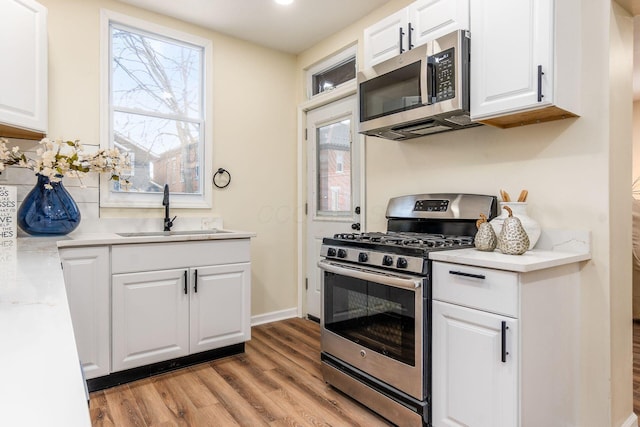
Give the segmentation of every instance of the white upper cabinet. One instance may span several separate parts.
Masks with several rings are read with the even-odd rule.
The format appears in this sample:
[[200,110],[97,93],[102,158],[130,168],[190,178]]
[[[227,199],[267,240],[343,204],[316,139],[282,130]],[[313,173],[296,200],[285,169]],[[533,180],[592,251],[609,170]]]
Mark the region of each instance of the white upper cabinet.
[[0,136],[10,136],[29,137],[29,131],[45,135],[47,130],[47,9],[33,0],[3,0],[0,4],[0,57],[3,65],[0,69]]
[[471,49],[471,119],[500,127],[509,127],[576,116],[579,104],[579,73],[575,70],[580,67],[579,15],[575,14],[575,10],[580,10],[578,0],[524,0],[515,2],[508,0],[472,0],[470,9]]
[[449,33],[461,29],[469,29],[469,0],[420,0],[413,3],[408,7],[409,11],[409,21],[413,27],[412,42],[414,46],[418,46]]
[[412,48],[423,44],[430,40],[456,30],[469,28],[469,0],[418,0],[407,7],[387,17],[364,30],[364,67],[368,68],[393,57]]
[[364,30],[364,67],[368,68],[393,57],[405,51],[407,45],[405,40],[408,21],[408,14],[407,9],[403,9],[370,26]]

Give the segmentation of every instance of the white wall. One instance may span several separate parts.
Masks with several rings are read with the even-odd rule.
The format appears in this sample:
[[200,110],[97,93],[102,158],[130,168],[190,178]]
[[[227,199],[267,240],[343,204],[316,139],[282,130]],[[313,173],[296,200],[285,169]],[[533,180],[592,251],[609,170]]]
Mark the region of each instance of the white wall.
[[[296,185],[295,131],[296,127],[295,57],[251,44],[164,16],[144,11],[113,0],[40,0],[48,9],[49,79],[49,136],[80,140],[86,144],[99,144],[100,103],[99,32],[100,8],[104,8],[211,39],[213,44],[214,108],[206,118],[213,121],[213,170],[223,167],[232,173],[232,184],[224,190],[214,189],[212,210],[175,210],[176,224],[188,217],[222,217],[226,228],[257,232],[257,236],[252,242],[252,315],[258,315],[296,307]],[[160,205],[157,209],[100,209],[101,218],[132,217],[152,217],[161,219],[165,213]],[[73,191],[76,199],[91,199],[97,216],[97,188]],[[26,188],[36,183],[28,175],[23,182]],[[81,206],[83,216],[87,208]]]
[[631,248],[632,244],[631,198],[629,194],[629,182],[632,175],[632,137],[633,95],[631,90],[633,65],[633,17],[615,3],[611,3],[609,81],[610,88],[609,141],[610,228],[610,285],[611,381],[611,425],[616,426],[622,425],[628,418],[633,409],[633,394],[629,392],[633,387],[633,362],[632,288]]
[[[612,6],[609,0],[581,2],[582,9],[573,11],[582,22],[581,46],[582,64],[575,64],[576,76],[582,80],[582,117],[503,130],[486,126],[399,142],[366,138],[366,208],[369,230],[385,229],[384,214],[388,198],[402,194],[429,192],[463,192],[497,194],[501,188],[516,196],[522,188],[529,190],[529,215],[539,221],[543,228],[584,229],[592,232],[592,260],[581,265],[580,314],[580,367],[579,426],[584,427],[616,426],[632,414],[630,379],[632,375],[630,361],[630,271],[630,207],[628,192],[631,179],[631,98],[618,92],[631,93],[630,81],[609,81],[628,71],[624,67],[628,58],[618,50],[628,43],[628,27],[623,18],[612,18]],[[343,46],[361,40],[363,29],[383,16],[404,6],[409,2],[398,0],[298,56],[299,80],[306,68]],[[304,91],[298,93],[301,103]]]

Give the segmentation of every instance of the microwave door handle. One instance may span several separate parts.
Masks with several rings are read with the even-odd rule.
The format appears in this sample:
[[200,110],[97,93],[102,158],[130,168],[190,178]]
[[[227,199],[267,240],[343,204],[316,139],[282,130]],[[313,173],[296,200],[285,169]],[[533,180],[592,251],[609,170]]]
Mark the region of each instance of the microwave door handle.
[[436,103],[436,77],[437,65],[434,60],[430,55],[427,59],[427,105],[431,105]]

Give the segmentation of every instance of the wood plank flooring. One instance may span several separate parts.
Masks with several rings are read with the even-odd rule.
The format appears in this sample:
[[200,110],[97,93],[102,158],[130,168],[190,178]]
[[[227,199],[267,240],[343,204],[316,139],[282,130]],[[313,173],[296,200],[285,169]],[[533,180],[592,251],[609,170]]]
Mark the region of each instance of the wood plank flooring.
[[192,426],[196,427],[225,426],[266,426],[273,427],[296,426],[355,426],[370,427],[391,425],[383,419],[348,397],[325,384],[320,373],[320,333],[318,323],[297,318],[253,327],[252,338],[247,344],[245,353],[202,364],[90,394],[90,413],[93,426],[146,427]]
[[640,321],[635,321],[634,319],[633,326],[633,383],[634,413],[640,416]]

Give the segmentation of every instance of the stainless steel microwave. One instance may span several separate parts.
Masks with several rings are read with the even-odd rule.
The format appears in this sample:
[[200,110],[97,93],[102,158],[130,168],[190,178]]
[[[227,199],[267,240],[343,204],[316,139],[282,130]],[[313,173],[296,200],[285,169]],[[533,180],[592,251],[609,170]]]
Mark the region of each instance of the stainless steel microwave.
[[458,30],[424,44],[358,73],[359,123],[359,133],[394,140],[401,140],[480,125],[470,120],[469,109],[470,38],[468,31]]

